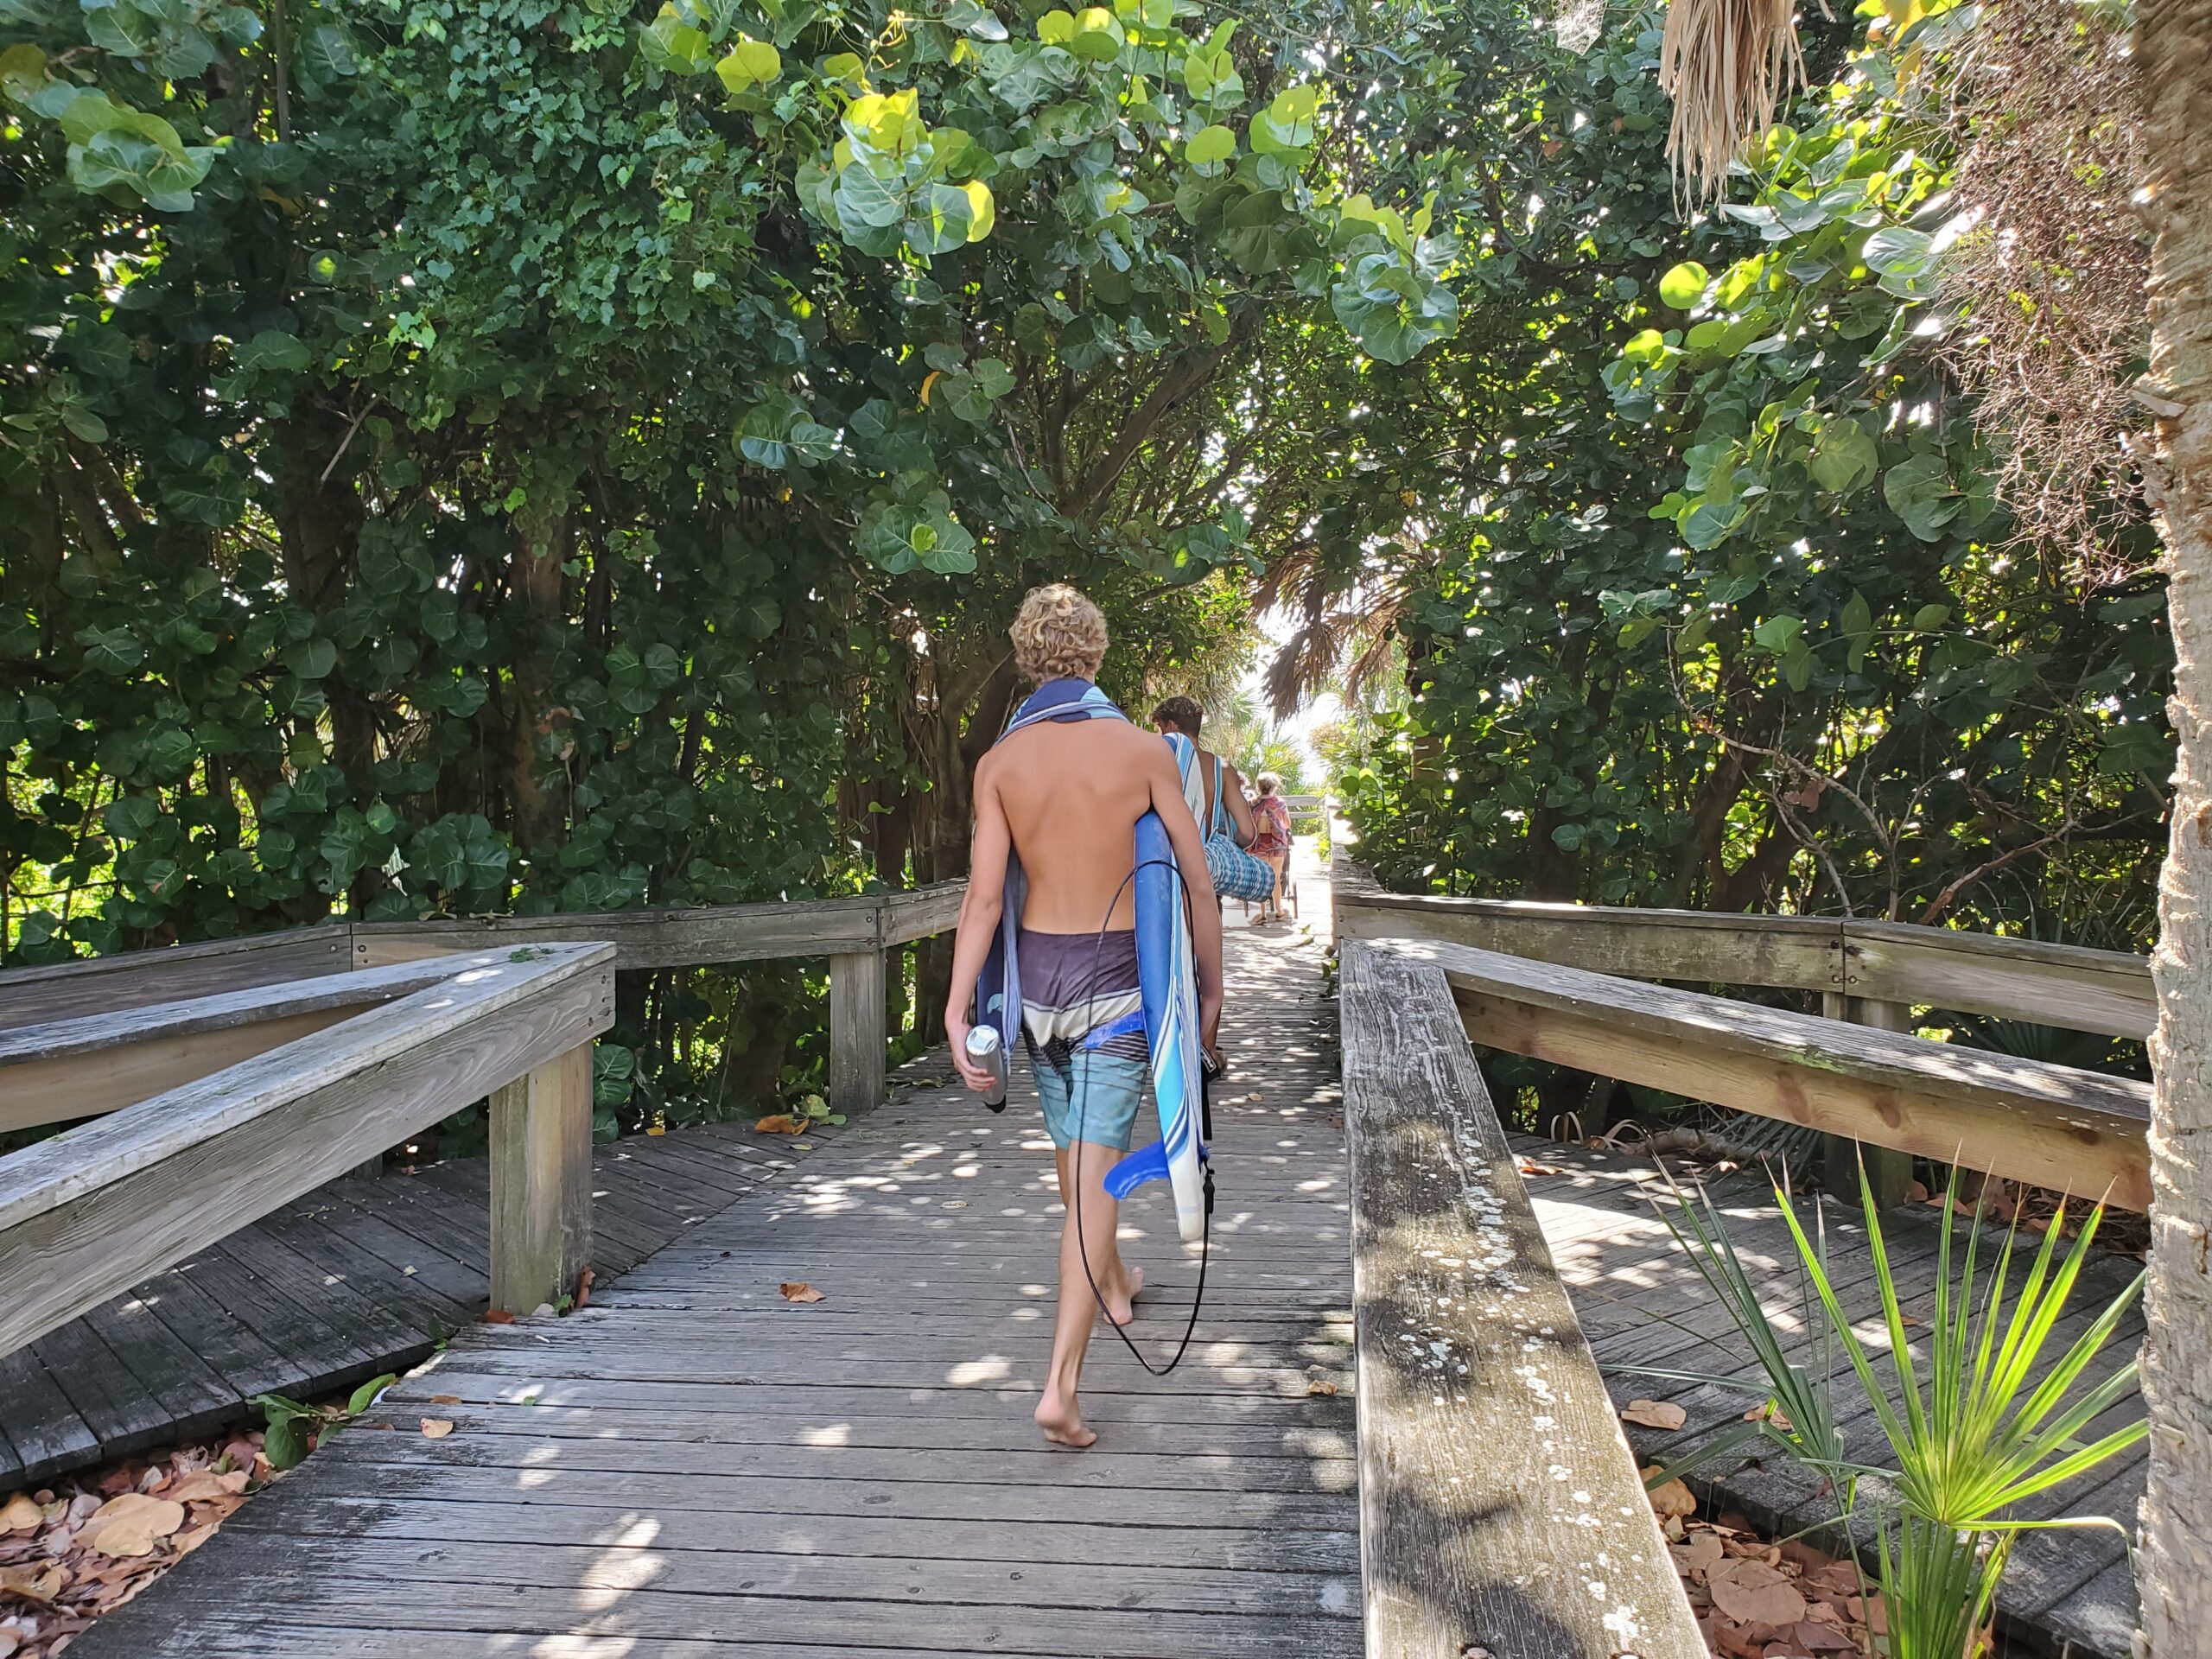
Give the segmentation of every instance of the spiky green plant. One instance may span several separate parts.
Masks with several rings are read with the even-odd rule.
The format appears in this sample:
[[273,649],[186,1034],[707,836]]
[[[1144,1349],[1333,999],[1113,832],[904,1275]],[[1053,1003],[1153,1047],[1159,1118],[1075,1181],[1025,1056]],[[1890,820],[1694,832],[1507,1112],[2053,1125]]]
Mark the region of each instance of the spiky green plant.
[[[1656,1367],[1623,1365],[1621,1370],[1766,1394],[1769,1410],[1756,1421],[1731,1422],[1649,1477],[1653,1484],[1663,1482],[1765,1440],[1834,1481],[1847,1509],[1857,1471],[1847,1464],[1834,1407],[1832,1346],[1808,1275],[1801,1273],[1798,1287],[1802,1327],[1813,1334],[1813,1350],[1806,1364],[1790,1359],[1784,1335],[1777,1330],[1713,1200],[1700,1184],[1688,1194],[1667,1173],[1674,1204],[1656,1205],[1662,1219],[1748,1344],[1758,1370],[1755,1377],[1726,1378]],[[1777,1197],[1788,1206],[1786,1189],[1777,1184]]]
[[2084,1268],[2104,1211],[2095,1205],[2062,1260],[2056,1257],[2067,1212],[2062,1205],[2016,1294],[2008,1297],[2019,1224],[2008,1226],[1993,1275],[1980,1281],[1981,1214],[1968,1221],[1963,1268],[1953,1274],[1959,1176],[1955,1169],[1948,1190],[1924,1370],[1914,1357],[1877,1206],[1863,1180],[1861,1199],[1888,1342],[1888,1387],[1836,1294],[1823,1248],[1809,1237],[1786,1200],[1782,1209],[1827,1322],[1870,1401],[1896,1461],[1878,1529],[1878,1576],[1889,1616],[1889,1659],[1976,1659],[2013,1541],[2025,1529],[2114,1523],[2094,1517],[2022,1519],[2018,1505],[2140,1442],[2147,1430],[2141,1418],[2084,1444],[2079,1435],[2138,1387],[2138,1363],[2131,1359],[2102,1381],[2077,1389],[2141,1292],[2140,1274],[2099,1313],[2037,1382],[2033,1376]]

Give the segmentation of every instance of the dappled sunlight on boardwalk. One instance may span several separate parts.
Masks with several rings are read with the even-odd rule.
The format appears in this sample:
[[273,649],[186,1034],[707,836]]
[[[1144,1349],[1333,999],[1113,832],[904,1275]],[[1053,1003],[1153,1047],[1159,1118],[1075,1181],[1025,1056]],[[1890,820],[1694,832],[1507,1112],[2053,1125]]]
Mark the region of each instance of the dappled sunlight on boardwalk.
[[[1216,1099],[1221,1194],[1203,1315],[1182,1368],[1155,1381],[1102,1327],[1085,1376],[1084,1409],[1101,1440],[1080,1455],[1046,1446],[1030,1418],[1049,1350],[1061,1206],[1024,1067],[1003,1117],[950,1088],[942,1056],[910,1065],[887,1107],[818,1139],[818,1150],[735,1206],[700,1221],[569,1319],[473,1331],[80,1648],[88,1657],[315,1656],[315,1659],[602,1659],[602,1656],[924,1655],[1343,1656],[1361,1651],[1345,1179],[1319,947],[1297,930],[1232,931],[1228,1084]],[[1149,1275],[1135,1334],[1156,1360],[1173,1351],[1200,1265],[1156,1186],[1123,1209],[1122,1248]],[[795,1306],[780,1287],[803,1281],[823,1300]],[[1307,873],[1302,889],[1309,924],[1323,885]],[[455,1425],[437,1440],[419,1432],[425,1416]]]

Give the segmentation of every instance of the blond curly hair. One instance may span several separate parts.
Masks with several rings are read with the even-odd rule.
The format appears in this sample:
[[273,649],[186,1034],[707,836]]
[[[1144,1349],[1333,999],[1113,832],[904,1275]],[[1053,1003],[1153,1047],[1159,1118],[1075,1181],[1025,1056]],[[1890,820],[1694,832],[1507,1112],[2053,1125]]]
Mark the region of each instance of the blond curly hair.
[[1095,679],[1109,641],[1105,620],[1097,606],[1071,585],[1056,583],[1032,590],[1027,596],[1010,630],[1017,669],[1025,678],[1039,684],[1054,678],[1074,677]]

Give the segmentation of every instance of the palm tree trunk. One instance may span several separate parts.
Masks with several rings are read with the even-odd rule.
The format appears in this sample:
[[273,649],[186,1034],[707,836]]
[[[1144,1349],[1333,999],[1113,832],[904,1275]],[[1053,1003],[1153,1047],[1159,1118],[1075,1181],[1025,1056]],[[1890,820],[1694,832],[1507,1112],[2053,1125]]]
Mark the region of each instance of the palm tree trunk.
[[2155,1198],[2144,1378],[2152,1428],[2139,1573],[2146,1659],[2177,1659],[2201,1652],[2212,1623],[2212,0],[2140,0],[2137,45],[2146,94],[2147,213],[2154,240],[2150,289],[2152,344],[2151,383],[2160,417],[2151,485],[2166,550],[2177,675],[2171,709],[2179,747],[2170,851],[2161,881],[2161,939],[2153,962],[2160,1015],[2152,1050],[2156,1078],[2152,1141]]

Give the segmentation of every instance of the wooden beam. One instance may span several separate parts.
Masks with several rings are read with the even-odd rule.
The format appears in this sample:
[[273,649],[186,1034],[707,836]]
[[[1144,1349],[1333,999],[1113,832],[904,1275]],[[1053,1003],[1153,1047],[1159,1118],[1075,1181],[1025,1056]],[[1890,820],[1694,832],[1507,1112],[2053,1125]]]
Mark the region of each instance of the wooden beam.
[[511,1081],[574,1050],[613,1024],[613,949],[593,944],[503,953],[410,995],[0,1159],[1,1355],[12,1351],[175,1262]]
[[[1895,1209],[1907,1201],[1912,1179],[1912,1154],[1831,1133],[1823,1136],[1824,1180],[1829,1192],[1855,1199],[1864,1184],[1879,1209]],[[1907,1004],[1873,1001],[1830,992],[1823,996],[1822,1017],[1840,1023],[1858,1024],[1892,1033],[1912,1030],[1912,1008]]]
[[2146,957],[1950,929],[1868,920],[1529,903],[1386,893],[1344,846],[1333,851],[1332,874],[1338,939],[1429,938],[1631,978],[1789,989],[1958,1011],[2141,1040],[2156,1023],[2156,1005]]
[[882,950],[835,954],[831,958],[829,1102],[835,1111],[852,1114],[880,1104],[885,1096],[887,1056],[887,988]]
[[1855,920],[1846,923],[1847,988],[1853,997],[1942,1008],[2145,1040],[2158,1018],[2148,959],[2128,955],[1961,931]]
[[1452,986],[1472,1041],[1913,1154],[2140,1210],[2149,1205],[2147,1084],[1827,1020],[1812,1016],[1444,944],[1404,941],[1391,949],[1442,969]]
[[486,956],[403,964],[369,972],[334,974],[113,1012],[104,1012],[0,1032],[0,1131],[84,1118],[118,1109],[333,1026],[369,1007],[388,1002],[498,959]]
[[587,1040],[493,1091],[490,1099],[490,1305],[519,1317],[574,1293],[580,1272],[589,1264],[592,1234],[593,1045]]
[[899,945],[953,930],[957,923],[966,886],[965,881],[946,881],[919,888],[881,895],[882,919],[881,941],[886,945]]
[[126,953],[44,966],[0,970],[0,1030],[74,1018],[93,1009],[111,1013],[346,971],[353,966],[350,929],[343,925],[326,925],[290,931]]
[[372,951],[482,950],[495,945],[586,939],[606,940],[616,946],[618,969],[636,970],[832,954],[875,945],[880,901],[873,897],[728,906],[558,913],[537,916],[504,916],[418,923],[358,924],[355,940]]
[[1706,1651],[1605,1386],[1558,1275],[1439,969],[1355,941],[1340,957],[1344,1117],[1351,1152],[1361,1535],[1367,1653],[1398,1659],[1705,1659]]
[[1386,893],[1339,849],[1332,861],[1332,899],[1337,940],[1422,938],[1630,977],[1824,992],[1845,988],[1843,927],[1839,920],[1662,909],[1630,909]]

